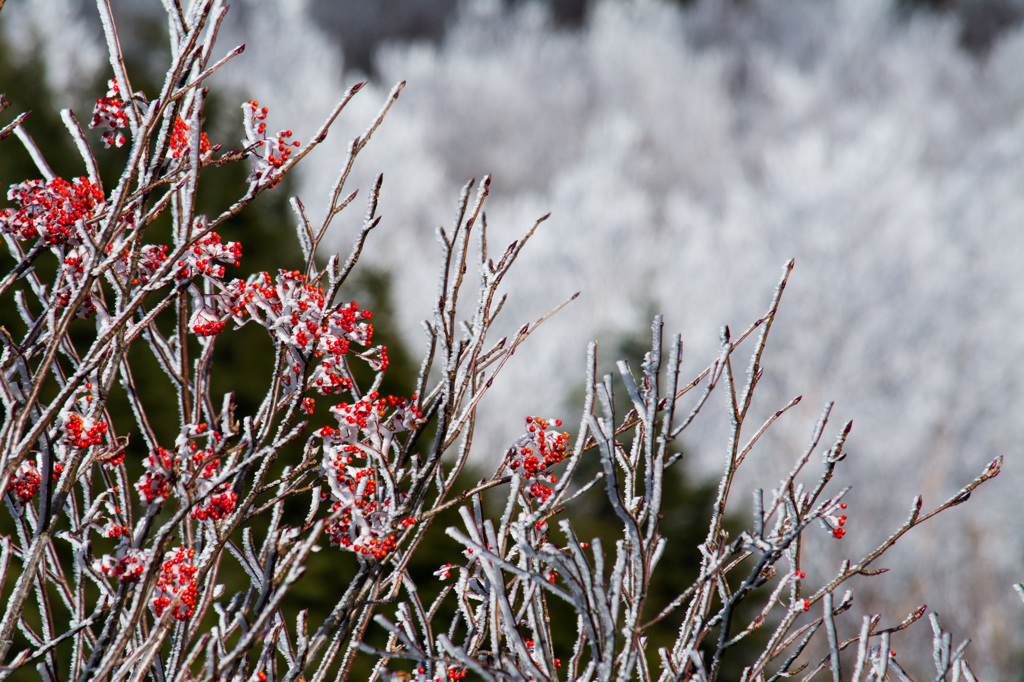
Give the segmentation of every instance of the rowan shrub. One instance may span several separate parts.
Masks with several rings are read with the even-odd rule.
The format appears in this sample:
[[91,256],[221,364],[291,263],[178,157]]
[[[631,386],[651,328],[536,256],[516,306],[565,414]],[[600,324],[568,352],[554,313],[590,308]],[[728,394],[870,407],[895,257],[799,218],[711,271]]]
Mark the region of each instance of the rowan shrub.
[[[0,623],[0,675],[34,671],[48,679],[346,679],[359,657],[372,662],[365,676],[388,679],[720,679],[730,670],[751,681],[830,671],[834,679],[876,679],[905,674],[893,651],[892,638],[926,613],[857,617],[850,579],[876,574],[874,562],[914,527],[963,501],[1001,469],[999,458],[949,500],[929,510],[915,497],[906,523],[879,537],[876,549],[826,575],[806,575],[802,558],[822,542],[841,542],[856,517],[840,484],[849,422],[824,446],[832,405],[828,405],[784,479],[740,492],[735,474],[768,428],[801,400],[796,397],[759,424],[747,417],[765,368],[763,355],[794,262],[788,262],[763,315],[738,334],[724,328],[718,355],[694,378],[681,376],[682,337],[666,339],[658,316],[637,369],[619,361],[617,375],[598,376],[595,345],[589,348],[580,418],[506,414],[524,428],[490,472],[466,484],[480,402],[548,315],[496,340],[490,330],[515,285],[513,265],[544,217],[506,248],[489,243],[484,207],[491,181],[466,184],[450,229],[439,229],[439,285],[434,309],[425,312],[426,350],[417,376],[388,384],[392,357],[374,333],[374,312],[345,296],[363,248],[387,248],[370,237],[388,229],[378,209],[382,177],[367,191],[365,217],[348,255],[324,254],[321,245],[334,220],[359,198],[345,186],[354,162],[381,126],[405,84],[397,85],[365,132],[351,142],[321,222],[312,222],[299,198],[290,203],[301,256],[239,278],[249,236],[234,228],[262,194],[281,190],[288,172],[322,141],[362,84],[353,85],[311,138],[303,141],[255,100],[241,101],[240,146],[203,132],[209,76],[243,58],[241,46],[222,54],[214,44],[227,7],[211,0],[168,7],[169,64],[164,82],[150,94],[133,87],[109,5],[99,3],[113,72],[85,127],[70,109],[60,114],[83,168],[81,177],[56,176],[19,114],[0,129],[0,140],[17,137],[39,174],[10,186],[0,228],[13,263],[0,280],[0,298],[15,314],[0,327],[3,410],[0,486],[7,508],[0,545],[0,576],[6,608]],[[678,493],[683,433],[721,395],[731,423],[719,485],[706,493],[705,531],[695,547],[682,546],[678,525],[663,517]],[[272,350],[261,397],[217,389],[220,340],[252,332]],[[314,552],[333,553],[340,593],[316,621],[291,605]],[[974,679],[963,653],[932,614],[938,675]],[[249,171],[239,195],[199,204],[200,187],[218,168],[240,165]],[[596,493],[604,506],[603,528],[581,536],[588,519],[572,517]],[[426,575],[416,557],[428,554],[442,525],[450,557]],[[151,400],[136,368],[146,362],[161,369],[162,401]],[[126,161],[117,175],[101,173],[96,156],[121,151]],[[668,581],[686,552],[693,556],[691,575]],[[747,524],[726,523],[729,511],[749,504]]]

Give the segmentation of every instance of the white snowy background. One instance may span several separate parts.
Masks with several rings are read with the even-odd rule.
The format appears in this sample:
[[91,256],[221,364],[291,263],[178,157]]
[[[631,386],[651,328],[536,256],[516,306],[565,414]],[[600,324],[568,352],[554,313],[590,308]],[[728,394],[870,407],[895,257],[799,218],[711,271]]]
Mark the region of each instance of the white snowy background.
[[[843,478],[851,484],[849,534],[808,559],[822,580],[846,557],[872,548],[903,521],[915,493],[932,508],[1002,454],[1004,473],[965,504],[921,529],[885,562],[894,574],[858,584],[859,610],[884,612],[888,624],[926,602],[958,636],[971,636],[970,658],[981,675],[1005,679],[1019,662],[1024,608],[1010,587],[1024,578],[1021,457],[1024,418],[1024,29],[1008,27],[982,52],[963,49],[964,27],[956,14],[898,13],[885,1],[797,2],[752,0],[743,3],[701,2],[688,8],[653,2],[596,2],[582,28],[554,28],[540,4],[462,3],[439,41],[385,42],[374,54],[371,82],[344,114],[331,144],[298,169],[298,192],[317,215],[350,139],[363,131],[398,80],[409,84],[360,160],[353,186],[367,190],[374,174],[384,172],[381,227],[372,235],[365,259],[394,273],[398,319],[414,350],[423,346],[421,324],[436,294],[436,227],[451,223],[460,187],[470,178],[493,174],[487,214],[497,252],[545,213],[552,212],[507,282],[506,330],[545,313],[577,290],[583,293],[521,349],[483,407],[477,445],[482,459],[499,457],[527,414],[570,416],[582,388],[586,345],[596,338],[605,372],[626,340],[647,338],[652,313],[664,313],[667,333],[681,332],[686,346],[685,374],[695,375],[713,359],[723,324],[738,333],[764,312],[787,259],[797,260],[769,346],[757,410],[767,416],[797,394],[804,398],[752,455],[744,485],[770,486],[803,448],[825,401],[837,401],[824,442],[828,445],[847,418],[855,421]],[[368,76],[344,67],[340,38],[302,2],[245,1],[232,8],[220,49],[245,41],[249,49],[214,82],[271,106],[271,127],[290,128],[305,142],[347,86]],[[1,20],[6,41],[46,54],[48,86],[75,103],[96,96],[74,88],[106,68],[93,19],[73,1],[34,2],[31,15],[10,1]],[[721,419],[709,413],[684,440],[692,473],[713,476],[725,450]],[[911,660],[926,661],[927,624],[893,641]],[[339,223],[331,246],[344,253],[361,218],[361,207]],[[68,39],[74,34],[77,59],[67,60]]]

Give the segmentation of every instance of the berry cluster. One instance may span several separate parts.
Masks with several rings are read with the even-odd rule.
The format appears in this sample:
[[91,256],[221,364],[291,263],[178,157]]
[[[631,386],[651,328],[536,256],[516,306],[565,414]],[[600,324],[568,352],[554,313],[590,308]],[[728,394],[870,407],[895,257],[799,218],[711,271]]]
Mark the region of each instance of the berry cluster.
[[[297,271],[280,271],[275,279],[266,272],[258,273],[245,281],[236,279],[222,286],[220,294],[204,296],[202,305],[197,307],[190,325],[196,333],[211,334],[223,330],[225,321],[233,320],[239,326],[252,319],[265,327],[290,353],[292,361],[283,383],[290,392],[301,388],[295,378],[301,376],[307,363],[315,358],[316,362],[310,377],[312,387],[326,395],[348,390],[352,387],[345,359],[352,343],[368,346],[372,338],[371,312],[362,309],[354,302],[331,306],[322,288],[310,284],[306,276]],[[387,365],[386,349],[378,346],[358,354],[376,371],[383,371]]]
[[[188,281],[200,276],[220,279],[225,273],[225,267],[214,262],[219,261],[230,263],[238,268],[241,255],[241,245],[237,242],[230,242],[224,244],[220,235],[213,231],[193,244],[176,263],[175,279],[180,282]],[[202,220],[196,224],[196,231],[206,228]]]
[[21,240],[32,240],[41,238],[45,246],[80,245],[83,240],[78,225],[93,218],[103,202],[102,188],[85,178],[74,178],[70,183],[62,178],[55,178],[49,181],[31,180],[10,186],[7,199],[17,202],[21,208],[0,210],[0,231]]
[[193,563],[194,550],[182,547],[167,553],[156,582],[155,593],[152,603],[152,608],[156,616],[160,617],[168,607],[174,602],[173,617],[183,622],[192,616],[198,596],[198,588],[194,577],[199,568]]
[[131,529],[119,522],[119,519],[123,517],[121,508],[107,501],[105,504],[108,514],[107,522],[103,525],[102,530],[105,537],[110,538],[123,538],[130,541],[131,537]]
[[191,513],[192,518],[199,520],[220,520],[226,518],[234,511],[238,496],[233,490],[229,482],[224,482],[210,495],[204,505],[195,509]]
[[[239,242],[223,242],[221,236],[215,232],[210,232],[190,246],[179,258],[173,271],[173,277],[179,283],[185,283],[201,276],[206,278],[221,279],[227,270],[218,261],[239,267],[243,248]],[[140,250],[136,272],[132,280],[133,285],[146,284],[167,264],[169,247],[165,245],[144,245]],[[130,251],[126,248],[121,251],[120,256],[114,264],[114,270],[123,277],[127,277],[130,265]],[[194,227],[197,232],[205,230],[205,220],[199,219]],[[72,264],[65,258],[65,265]]]
[[513,471],[522,470],[522,474],[528,485],[526,493],[528,497],[544,503],[553,491],[548,484],[554,484],[558,478],[550,473],[550,469],[564,459],[569,438],[568,434],[548,430],[550,425],[557,427],[561,426],[561,420],[547,420],[529,416],[525,419],[528,433],[517,442],[509,455],[509,466]]
[[106,555],[93,562],[93,567],[103,573],[119,580],[121,584],[127,584],[139,582],[144,572],[150,553],[146,550],[136,549],[123,544],[114,556]]
[[822,520],[830,531],[834,538],[839,539],[843,538],[846,533],[844,527],[847,519],[847,515],[841,511],[847,508],[846,502],[841,502],[822,516]]
[[306,277],[298,271],[280,271],[275,282],[266,271],[248,283],[249,292],[254,295],[249,306],[250,313],[259,312],[268,327],[282,341],[296,351],[332,356],[347,353],[350,342],[368,345],[372,337],[372,326],[365,321],[372,318],[372,312],[362,310],[353,302],[330,308],[323,289],[309,284]]
[[342,402],[330,408],[337,418],[338,427],[325,426],[320,430],[319,435],[325,439],[325,451],[338,447],[345,451],[355,453],[359,451],[346,446],[362,437],[378,451],[383,451],[395,433],[413,429],[419,422],[422,416],[415,406],[417,397],[414,393],[410,401],[402,397],[393,396],[381,397],[375,392],[352,403]]
[[145,460],[146,471],[137,483],[136,488],[145,499],[147,505],[158,503],[169,497],[172,489],[172,481],[176,479],[173,469],[175,458],[166,450],[162,447],[157,447]]
[[368,462],[369,466],[353,466],[353,460],[367,458],[368,454],[386,458],[396,433],[413,429],[420,423],[421,416],[415,405],[416,396],[410,401],[400,397],[379,397],[375,392],[352,403],[341,403],[331,408],[337,420],[337,427],[325,426],[316,433],[323,441],[322,470],[327,479],[329,491],[321,494],[334,500],[331,512],[338,517],[331,520],[326,530],[333,544],[365,556],[382,558],[397,547],[397,532],[415,523],[413,518],[400,516],[396,511],[406,493],[385,490],[380,484],[374,461]]
[[[331,508],[332,513],[338,516],[328,524],[325,530],[332,544],[364,556],[370,556],[381,559],[397,547],[397,532],[413,525],[416,521],[410,517],[398,517],[395,511],[396,501],[381,492],[374,467],[353,467],[348,465],[352,458],[347,456],[340,456],[335,460],[325,464],[330,491],[321,493],[323,497],[332,496],[335,501]],[[399,493],[399,498],[404,499],[405,493]]]
[[43,478],[37,469],[34,460],[23,460],[18,467],[15,472],[10,485],[10,489],[14,499],[17,504],[24,506],[38,493]]
[[136,484],[137,489],[148,505],[161,502],[169,497],[173,491],[182,499],[194,499],[200,502],[191,512],[191,518],[198,520],[220,520],[233,513],[238,498],[228,481],[214,485],[214,481],[220,474],[220,459],[215,456],[212,448],[200,448],[195,439],[201,436],[207,436],[214,442],[221,441],[221,436],[217,431],[209,430],[204,422],[193,426],[188,426],[176,442],[176,449],[172,452],[158,446],[145,460],[146,471]]
[[224,321],[217,315],[215,311],[208,307],[200,304],[195,309],[189,321],[189,328],[198,336],[215,336],[223,331],[226,325]]
[[70,445],[83,448],[102,444],[103,439],[107,432],[107,424],[103,421],[97,421],[74,412],[69,412],[64,417],[64,425],[65,439]]
[[[73,288],[69,285],[60,288],[54,292],[54,304],[57,309],[61,309],[69,307],[74,294]],[[83,319],[87,319],[96,313],[97,309],[96,301],[91,292],[84,297],[81,305],[76,312],[76,317]]]
[[215,486],[212,481],[220,474],[220,460],[216,458],[211,458],[211,453],[207,450],[193,452],[193,460],[200,472],[198,482],[197,498],[205,502],[191,511],[191,518],[198,520],[220,520],[225,518],[234,511],[238,496],[232,488],[230,482],[225,481]]
[[294,149],[300,147],[300,142],[291,140],[292,130],[281,131],[275,136],[267,136],[267,121],[268,107],[260,107],[258,102],[250,100],[242,105],[246,135],[242,141],[253,163],[253,169],[249,177],[250,182],[268,187],[272,187],[280,181],[283,169]]
[[350,504],[343,500],[335,502],[332,507],[332,512],[340,512],[340,517],[328,524],[325,530],[332,544],[351,551],[358,555],[382,559],[397,548],[397,530],[403,530],[415,524],[413,517],[402,517],[392,523],[393,511],[384,507],[394,507],[377,499],[377,485],[372,467],[347,471],[340,483],[347,484],[351,497]]
[[89,128],[106,128],[102,134],[103,143],[107,149],[112,145],[122,147],[126,140],[125,136],[119,132],[123,128],[128,127],[129,122],[116,77],[108,81],[108,90],[106,96],[99,98],[94,107],[93,116]]
[[[0,232],[21,240],[40,240],[41,244],[54,250],[62,260],[63,284],[54,288],[52,301],[56,308],[65,308],[69,306],[85,275],[86,251],[81,247],[86,238],[86,224],[100,212],[103,201],[102,188],[85,178],[76,178],[69,182],[60,177],[48,181],[32,180],[10,186],[7,197],[18,204],[19,209],[0,209]],[[88,293],[76,313],[77,317],[88,318],[98,310],[92,293]],[[64,248],[69,245],[73,247],[67,254],[63,253]]]
[[[132,280],[132,285],[146,285],[150,279],[168,260],[167,253],[169,248],[165,245],[147,245],[141,247],[137,265],[137,270]],[[128,276],[130,264],[130,250],[123,246],[119,256],[112,267],[116,273],[124,278]]]
[[[81,247],[73,247],[63,259],[62,268],[69,283],[54,292],[54,300],[58,308],[67,308],[70,304],[76,288],[80,287],[85,275],[85,265],[86,251]],[[76,316],[83,319],[87,319],[97,312],[97,304],[91,291],[84,297],[81,305],[76,312]]]
[[[175,121],[170,143],[170,149],[169,153],[172,158],[179,158],[184,155],[188,155],[191,151],[190,142],[191,128],[181,117],[177,117]],[[206,133],[204,131],[200,136],[200,155],[202,156],[210,152],[211,146]]]

